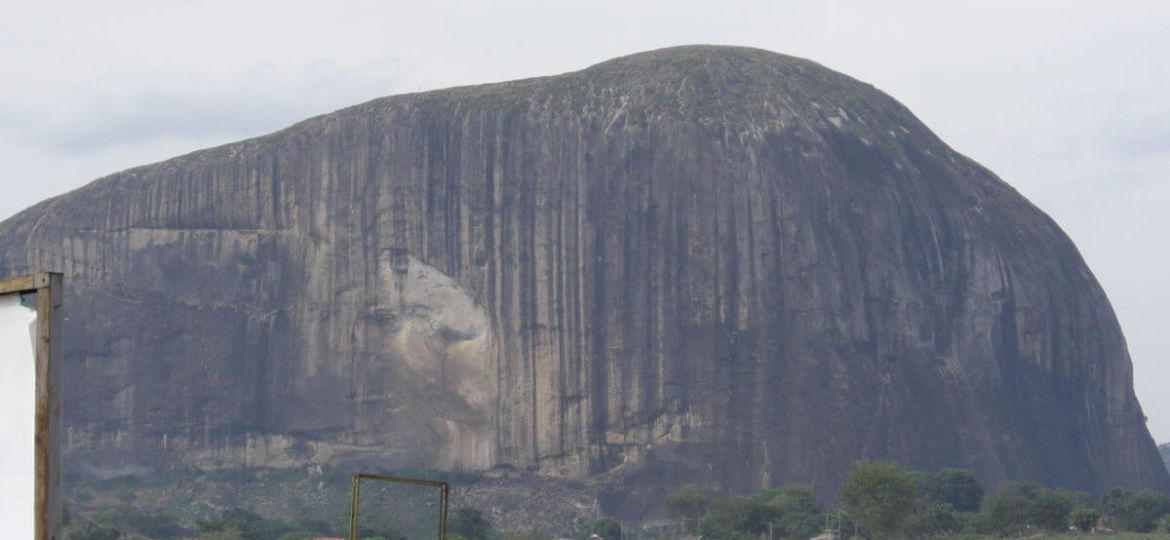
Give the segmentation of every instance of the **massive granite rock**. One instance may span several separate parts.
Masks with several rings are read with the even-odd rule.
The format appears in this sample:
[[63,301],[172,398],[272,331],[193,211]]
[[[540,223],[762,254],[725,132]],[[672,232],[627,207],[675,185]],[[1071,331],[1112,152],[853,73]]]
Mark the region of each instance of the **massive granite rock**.
[[1170,488],[1132,389],[1131,363],[1111,306],[1071,242],[1048,217],[990,172],[946,146],[899,103],[868,85],[804,60],[745,48],[681,47],[624,57],[566,75],[384,98],[302,122],[277,133],[114,174],[27,210],[0,225],[0,265],[5,273],[53,269],[67,274],[67,462],[78,474],[109,475],[171,467],[285,466],[313,462],[358,466],[508,469],[603,482],[607,504],[631,513],[683,480],[742,490],[806,481],[828,496],[857,458],[892,457],[918,469],[968,467],[986,483],[1020,479],[1095,491],[1115,486]]

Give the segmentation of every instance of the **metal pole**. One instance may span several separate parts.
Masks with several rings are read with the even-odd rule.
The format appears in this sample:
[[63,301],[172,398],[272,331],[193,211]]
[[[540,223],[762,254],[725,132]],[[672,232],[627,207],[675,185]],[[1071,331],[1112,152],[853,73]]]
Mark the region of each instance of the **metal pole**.
[[361,474],[356,474],[352,477],[351,486],[351,503],[348,540],[356,540],[359,492]]
[[441,505],[440,528],[439,540],[446,540],[447,518],[449,487],[445,482],[441,487]]

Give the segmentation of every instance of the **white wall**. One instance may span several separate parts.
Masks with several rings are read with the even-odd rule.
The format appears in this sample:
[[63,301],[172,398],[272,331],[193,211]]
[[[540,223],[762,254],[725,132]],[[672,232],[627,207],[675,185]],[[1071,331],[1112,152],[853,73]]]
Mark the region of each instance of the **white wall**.
[[21,306],[19,293],[0,295],[0,375],[0,432],[3,436],[4,444],[0,446],[0,521],[6,530],[5,535],[10,538],[34,538],[34,472],[35,394],[35,338],[36,318],[35,303],[30,300],[30,307]]

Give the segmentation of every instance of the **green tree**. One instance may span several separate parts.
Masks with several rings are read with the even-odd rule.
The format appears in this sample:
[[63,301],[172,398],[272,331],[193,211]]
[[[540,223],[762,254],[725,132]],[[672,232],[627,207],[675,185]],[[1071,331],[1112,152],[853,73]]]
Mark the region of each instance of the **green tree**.
[[1033,518],[1033,507],[1031,503],[1041,492],[1043,488],[1037,484],[1026,482],[1005,482],[998,487],[993,495],[985,501],[986,510],[990,527],[999,534],[1006,535],[1019,535],[1025,526],[1032,524]]
[[1154,531],[1163,515],[1170,513],[1170,498],[1160,493],[1146,490],[1135,495],[1131,494],[1123,500],[1113,515],[1115,525],[1121,529],[1142,533],[1146,533]]
[[778,516],[773,520],[774,528],[772,532],[774,538],[797,538],[802,539],[814,537],[822,530],[821,517],[825,508],[817,502],[810,486],[797,484],[788,486],[769,493],[771,497],[766,503],[777,510]]
[[898,463],[891,461],[872,461],[866,460],[855,463],[851,466],[847,480],[840,490],[840,496],[845,510],[859,525],[877,538],[892,538],[902,530],[913,509],[915,494],[915,481]]
[[685,484],[677,487],[666,497],[665,506],[668,515],[682,522],[682,529],[684,533],[693,535],[698,533],[702,516],[706,513],[711,501],[711,497],[708,491],[694,484]]
[[1083,491],[1077,491],[1060,488],[1054,488],[1053,491],[1062,495],[1070,500],[1074,509],[1081,508],[1095,508],[1097,505],[1093,497],[1090,493]]
[[977,536],[989,536],[996,533],[989,514],[981,511],[982,512],[956,513],[956,518],[958,522],[958,531],[964,535]]
[[961,512],[974,512],[979,511],[985,493],[983,487],[977,478],[970,472],[964,469],[944,468],[932,475],[926,486],[926,495],[940,502],[947,503],[955,510]]
[[727,539],[751,538],[767,533],[779,516],[779,510],[765,503],[762,496],[725,496],[712,501],[709,512],[703,524],[702,531],[703,536]]
[[198,520],[196,524],[199,540],[221,540],[232,539],[238,536],[243,540],[265,540],[277,538],[292,530],[290,526],[280,520],[268,519],[264,518],[255,512],[241,508],[233,508],[220,513],[218,516],[204,520]]
[[1128,499],[1132,498],[1133,494],[1128,489],[1118,486],[1109,490],[1102,495],[1100,506],[1105,515],[1111,518],[1117,515]]
[[921,471],[907,470],[906,474],[911,478],[914,483],[916,497],[920,497],[925,496],[929,488],[932,477],[932,475]]
[[1089,532],[1096,526],[1101,517],[1101,513],[1097,510],[1093,508],[1077,508],[1070,514],[1070,526],[1074,527],[1082,532]]
[[487,540],[491,533],[491,526],[490,522],[481,510],[469,507],[461,507],[456,509],[452,517],[448,526],[449,532],[463,537],[469,540]]
[[1044,489],[1033,499],[1029,503],[1029,511],[1032,524],[1051,532],[1062,532],[1067,529],[1073,506],[1072,502],[1066,493],[1056,490]]
[[712,532],[719,531],[713,536],[726,537],[735,532],[747,532],[750,526],[751,516],[751,501],[746,497],[732,495],[717,498],[711,502],[704,526],[704,536],[712,536]]
[[939,501],[927,496],[916,498],[914,505],[914,510],[909,518],[905,531],[910,538],[934,538],[954,533],[961,529],[962,525],[958,515],[949,503]]

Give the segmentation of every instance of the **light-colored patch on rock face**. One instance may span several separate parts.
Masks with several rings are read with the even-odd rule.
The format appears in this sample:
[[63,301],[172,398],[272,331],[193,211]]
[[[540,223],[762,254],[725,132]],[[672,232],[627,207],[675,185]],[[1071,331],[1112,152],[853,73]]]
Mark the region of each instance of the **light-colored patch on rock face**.
[[452,278],[407,253],[397,250],[385,250],[379,259],[379,295],[386,294],[383,305],[391,307],[397,305],[404,317],[414,318],[427,323],[430,333],[440,334],[450,341],[467,341],[486,335],[488,327],[486,313],[475,302],[464,288]]
[[493,463],[491,443],[494,426],[491,413],[495,392],[490,370],[492,342],[486,313],[460,284],[439,270],[400,250],[384,250],[379,259],[376,313],[381,337],[385,345],[381,358],[402,371],[400,392],[407,399],[396,399],[407,422],[432,433],[437,446],[433,466],[445,468],[487,468]]

